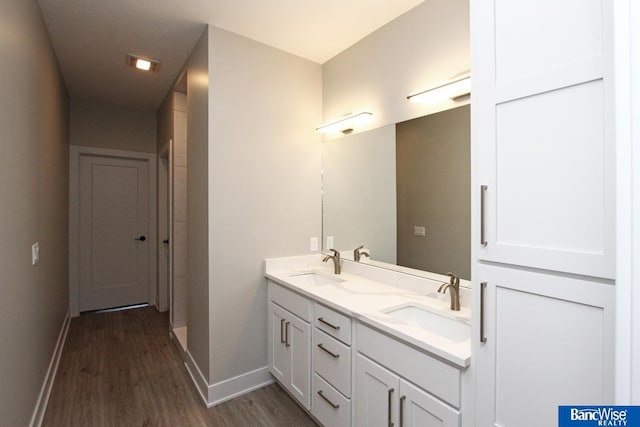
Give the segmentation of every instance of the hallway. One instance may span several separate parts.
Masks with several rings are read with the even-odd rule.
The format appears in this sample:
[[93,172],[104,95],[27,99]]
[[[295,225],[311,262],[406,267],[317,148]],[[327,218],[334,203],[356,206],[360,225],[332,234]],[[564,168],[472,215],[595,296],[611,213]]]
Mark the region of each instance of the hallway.
[[278,385],[274,384],[208,409],[204,405],[189,377],[178,351],[168,336],[168,313],[158,313],[154,306],[106,313],[88,313],[72,319],[66,343],[44,420],[43,426],[244,426],[312,426],[316,425]]

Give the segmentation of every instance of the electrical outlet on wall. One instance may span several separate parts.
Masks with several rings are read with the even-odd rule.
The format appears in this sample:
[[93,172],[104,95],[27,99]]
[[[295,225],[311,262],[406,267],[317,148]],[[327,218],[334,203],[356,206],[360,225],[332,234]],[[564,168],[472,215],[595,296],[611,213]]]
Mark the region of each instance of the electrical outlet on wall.
[[327,236],[327,244],[326,249],[334,249],[334,237],[332,236]]
[[426,235],[426,231],[424,226],[414,226],[414,235],[417,236],[425,237]]
[[312,237],[310,240],[310,250],[311,252],[315,252],[318,251],[318,237]]
[[39,259],[39,242],[35,242],[32,246],[32,265],[36,265],[38,263]]

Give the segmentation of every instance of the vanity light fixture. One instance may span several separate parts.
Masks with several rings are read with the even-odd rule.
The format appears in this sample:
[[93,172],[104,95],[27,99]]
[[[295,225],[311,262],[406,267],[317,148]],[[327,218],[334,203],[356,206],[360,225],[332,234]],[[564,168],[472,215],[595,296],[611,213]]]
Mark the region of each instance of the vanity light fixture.
[[351,114],[340,119],[336,121],[321,125],[316,130],[317,132],[322,133],[343,132],[347,132],[352,131],[354,127],[362,125],[367,123],[371,121],[373,114],[369,112],[359,112],[361,113]]
[[454,77],[446,82],[414,94],[407,96],[408,100],[413,103],[433,103],[447,99],[456,100],[470,95],[471,91],[471,84],[470,79],[471,77],[469,73],[467,73]]
[[143,57],[129,53],[126,58],[126,64],[130,66],[134,67],[140,70],[145,71],[157,72],[160,67],[160,61],[149,58]]

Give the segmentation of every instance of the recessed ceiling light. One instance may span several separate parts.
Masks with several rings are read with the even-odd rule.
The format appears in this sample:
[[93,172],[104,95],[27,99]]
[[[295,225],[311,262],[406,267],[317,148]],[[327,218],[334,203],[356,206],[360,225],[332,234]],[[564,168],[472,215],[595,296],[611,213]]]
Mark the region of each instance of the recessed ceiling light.
[[136,68],[146,71],[149,71],[151,67],[151,62],[143,59],[137,59],[136,62]]
[[160,67],[160,61],[149,58],[143,57],[129,53],[126,59],[126,64],[130,66],[134,67],[140,70],[146,71],[157,72]]

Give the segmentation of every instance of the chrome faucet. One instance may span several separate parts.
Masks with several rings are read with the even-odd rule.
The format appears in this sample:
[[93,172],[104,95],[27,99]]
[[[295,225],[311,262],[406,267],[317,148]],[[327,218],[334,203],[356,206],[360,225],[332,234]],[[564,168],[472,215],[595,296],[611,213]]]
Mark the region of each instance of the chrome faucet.
[[353,258],[355,262],[360,262],[361,255],[362,256],[370,257],[369,253],[361,250],[364,248],[364,245],[360,245],[360,246],[355,249],[354,248],[353,254],[354,252],[354,258]]
[[331,258],[334,264],[334,274],[338,275],[339,274],[341,273],[340,256],[340,252],[334,249],[328,249],[333,252],[333,255],[327,255],[323,258],[323,262],[327,262]]
[[460,311],[460,303],[459,294],[460,278],[449,271],[448,275],[450,279],[449,283],[443,283],[439,288],[437,292],[441,293],[445,293],[448,288],[450,291],[450,298],[451,300],[450,309],[454,311]]

